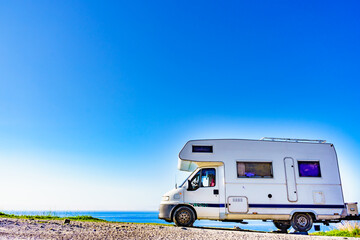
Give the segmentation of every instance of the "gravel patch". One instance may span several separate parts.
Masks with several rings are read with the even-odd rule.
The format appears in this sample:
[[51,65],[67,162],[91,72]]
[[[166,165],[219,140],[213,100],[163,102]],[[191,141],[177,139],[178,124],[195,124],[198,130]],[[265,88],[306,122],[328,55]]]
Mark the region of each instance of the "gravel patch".
[[238,230],[226,230],[182,227],[177,227],[153,225],[141,224],[98,222],[88,222],[72,221],[64,225],[64,221],[52,220],[38,220],[12,219],[0,218],[0,239],[60,239],[64,240],[71,239],[77,240],[96,239],[154,239],[158,240],[163,239],[171,239],[206,240],[212,239],[225,240],[251,240],[255,239],[264,240],[270,240],[274,239],[281,240],[305,240],[310,239],[314,240],[343,239],[348,239],[343,237],[306,236],[302,235],[271,233],[249,232]]

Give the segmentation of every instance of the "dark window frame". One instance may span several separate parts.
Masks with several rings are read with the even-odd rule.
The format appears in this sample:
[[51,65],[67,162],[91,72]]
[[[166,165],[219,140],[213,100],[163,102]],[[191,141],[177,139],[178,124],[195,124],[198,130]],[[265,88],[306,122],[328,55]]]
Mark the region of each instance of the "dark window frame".
[[[322,177],[321,170],[320,161],[318,160],[299,160],[297,161],[298,165],[298,171],[299,177],[304,178],[320,178]],[[318,176],[302,176],[300,172],[300,164],[304,164],[306,163],[317,163],[319,172]]]
[[[192,152],[195,153],[213,153],[213,145],[192,145]],[[207,148],[209,148],[209,151],[204,150]],[[205,149],[203,150],[198,150],[202,148],[203,148]]]
[[[236,168],[237,178],[256,179],[273,179],[274,177],[273,166],[273,162],[267,161],[258,162],[250,161],[236,161]],[[250,176],[252,177],[246,176],[239,176],[238,165],[240,163],[242,163],[247,164],[245,163],[252,164],[270,164],[270,176]]]
[[[189,190],[191,191],[195,191],[200,188],[205,188],[216,187],[217,182],[216,179],[216,169],[214,168],[200,168],[191,179],[190,181],[190,185],[191,183],[198,173],[200,172],[199,183],[199,184],[198,188]],[[213,169],[215,173],[214,186],[205,186],[207,187],[201,186],[202,178],[202,171],[206,169]]]
[[202,182],[203,170],[208,169],[213,169],[214,171],[215,176],[213,177],[215,177],[214,180],[214,186],[206,186],[208,187],[200,186],[204,188],[211,187],[215,187],[216,185],[216,181],[217,183],[216,178],[216,169],[214,168],[202,168],[201,171],[200,178],[200,182]]

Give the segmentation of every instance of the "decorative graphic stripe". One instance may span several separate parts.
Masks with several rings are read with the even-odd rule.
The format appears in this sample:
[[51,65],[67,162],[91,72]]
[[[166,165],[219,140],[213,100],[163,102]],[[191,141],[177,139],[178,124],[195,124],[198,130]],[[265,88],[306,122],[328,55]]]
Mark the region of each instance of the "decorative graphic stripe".
[[249,204],[249,208],[345,208],[345,206],[343,205],[326,205],[308,204]]
[[225,207],[225,204],[220,204],[204,203],[188,203],[191,205],[195,207],[214,207],[216,208]]

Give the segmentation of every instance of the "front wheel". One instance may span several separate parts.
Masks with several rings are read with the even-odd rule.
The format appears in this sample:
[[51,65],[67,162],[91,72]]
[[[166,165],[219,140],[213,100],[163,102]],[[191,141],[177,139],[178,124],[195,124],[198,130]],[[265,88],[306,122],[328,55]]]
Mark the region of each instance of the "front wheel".
[[185,227],[192,226],[195,220],[195,215],[193,211],[190,207],[184,206],[182,206],[175,210],[173,217],[173,220],[177,227],[178,226],[183,226]]
[[291,226],[297,231],[301,232],[305,232],[309,231],[312,227],[313,223],[313,220],[310,214],[306,213],[295,213],[292,218],[291,221]]

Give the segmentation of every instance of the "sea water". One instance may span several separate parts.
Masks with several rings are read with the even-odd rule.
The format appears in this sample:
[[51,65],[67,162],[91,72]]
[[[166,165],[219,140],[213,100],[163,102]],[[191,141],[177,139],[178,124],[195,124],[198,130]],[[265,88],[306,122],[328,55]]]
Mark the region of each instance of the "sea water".
[[[1,211],[8,214],[25,215],[52,215],[62,217],[67,217],[85,215],[91,216],[96,218],[103,219],[109,221],[123,222],[138,223],[157,223],[170,224],[165,221],[158,218],[158,211]],[[262,231],[269,232],[277,230],[277,229],[271,221],[265,222],[258,220],[244,220],[249,224],[244,224],[229,222],[225,222],[206,220],[198,220],[194,222],[194,226],[199,227],[210,227],[231,228],[238,227],[245,230],[249,230]],[[330,224],[330,226],[326,226],[322,224],[313,224],[315,225],[319,225],[321,231],[328,231],[334,229],[335,224]],[[314,232],[314,227],[309,231],[310,232]]]

